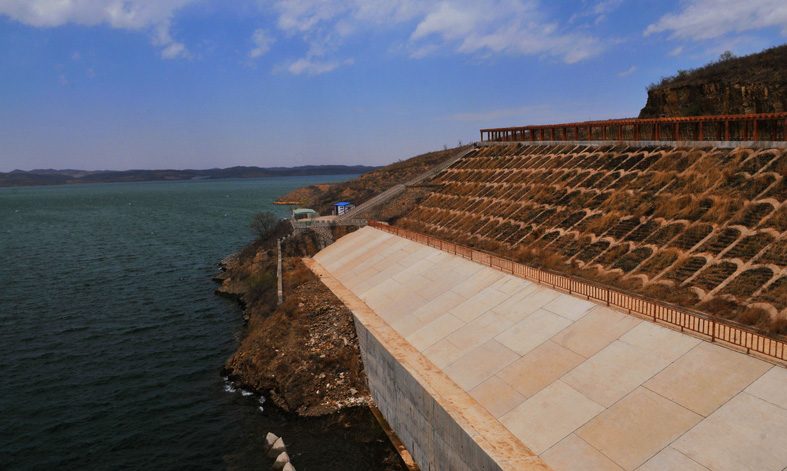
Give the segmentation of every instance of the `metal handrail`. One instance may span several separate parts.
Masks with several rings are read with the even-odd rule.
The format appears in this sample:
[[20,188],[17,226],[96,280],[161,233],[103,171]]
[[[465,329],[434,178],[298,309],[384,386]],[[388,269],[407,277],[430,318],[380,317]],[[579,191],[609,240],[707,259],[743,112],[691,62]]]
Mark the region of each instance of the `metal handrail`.
[[708,337],[711,342],[720,341],[746,349],[747,353],[755,352],[782,361],[787,361],[787,342],[783,339],[759,330],[731,321],[666,303],[573,277],[526,265],[493,254],[376,221],[368,220],[369,226],[497,269],[536,283],[564,291],[607,306],[619,308],[631,314],[637,314],[677,327],[682,331],[689,331]]
[[641,119],[625,119],[514,127],[481,129],[481,140],[486,142],[561,141],[657,141],[664,140],[683,141],[758,141],[765,137],[770,141],[787,141],[787,113],[769,113],[765,114],[731,115]]

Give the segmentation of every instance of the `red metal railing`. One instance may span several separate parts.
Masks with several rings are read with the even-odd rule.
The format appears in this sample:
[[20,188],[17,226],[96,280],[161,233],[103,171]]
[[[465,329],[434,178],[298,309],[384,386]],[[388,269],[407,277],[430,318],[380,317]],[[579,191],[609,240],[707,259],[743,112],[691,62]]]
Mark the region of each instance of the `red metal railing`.
[[672,325],[683,331],[689,331],[706,336],[713,342],[720,341],[746,349],[747,353],[754,352],[783,361],[787,361],[787,344],[784,340],[747,326],[686,309],[568,276],[529,266],[485,252],[470,248],[412,231],[369,220],[368,225],[375,228],[500,270],[530,281],[564,291],[604,305],[619,308],[631,314],[638,314],[650,318],[654,321]]
[[787,141],[787,113],[733,115],[648,119],[628,119],[561,124],[485,129],[481,129],[481,141],[503,142],[540,141],[725,141]]

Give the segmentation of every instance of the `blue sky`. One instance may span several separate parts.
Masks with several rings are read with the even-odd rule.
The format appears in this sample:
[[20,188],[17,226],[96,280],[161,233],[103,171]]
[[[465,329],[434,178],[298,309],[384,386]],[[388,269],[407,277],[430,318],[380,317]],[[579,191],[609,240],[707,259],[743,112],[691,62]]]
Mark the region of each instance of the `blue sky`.
[[239,165],[284,166],[315,164],[385,164],[417,154],[479,139],[480,128],[629,117],[636,116],[646,100],[645,86],[665,75],[705,64],[727,49],[740,56],[787,42],[787,3],[783,0],[573,0],[557,2],[542,0],[237,0],[0,0],[0,171],[41,168],[114,169],[147,168],[207,168]]

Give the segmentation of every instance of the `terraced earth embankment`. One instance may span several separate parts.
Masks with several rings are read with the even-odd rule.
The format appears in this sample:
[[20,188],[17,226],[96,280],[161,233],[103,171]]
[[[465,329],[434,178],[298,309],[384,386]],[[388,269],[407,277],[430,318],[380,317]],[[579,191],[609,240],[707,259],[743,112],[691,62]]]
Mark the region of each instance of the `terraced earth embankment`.
[[397,224],[413,230],[514,258],[519,261],[587,278],[779,333],[787,333],[787,149],[687,147],[620,145],[546,145],[502,144],[478,148],[432,180],[428,197]]

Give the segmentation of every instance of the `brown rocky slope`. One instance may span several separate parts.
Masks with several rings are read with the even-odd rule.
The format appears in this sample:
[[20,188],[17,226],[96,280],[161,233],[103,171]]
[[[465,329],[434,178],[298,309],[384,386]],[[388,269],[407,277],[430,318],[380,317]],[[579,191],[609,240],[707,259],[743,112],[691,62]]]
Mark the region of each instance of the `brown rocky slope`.
[[726,56],[701,68],[688,71],[680,71],[674,76],[662,78],[660,82],[648,87],[647,105],[640,111],[639,118],[651,118],[734,114],[778,113],[787,111],[787,45],[782,45],[751,55],[737,58]]
[[334,203],[344,201],[353,203],[357,205],[398,184],[403,183],[423,173],[467,148],[461,147],[431,152],[400,161],[362,175],[355,179],[339,183],[323,185],[314,185],[296,190],[277,199],[277,204],[287,204],[293,202],[297,202],[301,205],[315,210],[322,215],[330,215]]
[[351,312],[303,264],[299,257],[316,253],[317,245],[313,234],[294,235],[283,242],[283,279],[284,303],[277,305],[275,272],[277,260],[275,238],[255,242],[242,251],[236,259],[225,266],[225,271],[217,278],[222,284],[216,293],[241,300],[247,323],[245,336],[237,352],[227,361],[223,372],[231,381],[244,389],[263,395],[281,409],[305,416],[329,414],[346,407],[367,404],[370,398],[366,384]]

